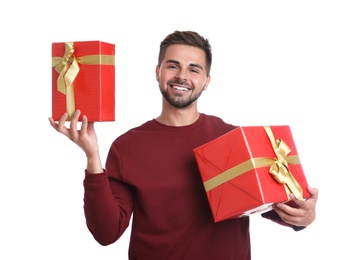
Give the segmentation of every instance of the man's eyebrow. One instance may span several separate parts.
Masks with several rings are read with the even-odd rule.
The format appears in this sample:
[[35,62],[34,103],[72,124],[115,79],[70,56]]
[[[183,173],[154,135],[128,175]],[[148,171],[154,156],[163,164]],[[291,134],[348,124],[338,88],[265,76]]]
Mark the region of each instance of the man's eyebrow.
[[191,67],[195,67],[200,69],[203,70],[203,67],[201,65],[197,64],[190,64]]
[[[191,67],[195,67],[200,69],[203,70],[203,67],[201,65],[192,63],[188,65]],[[178,65],[181,63],[176,60],[174,60],[170,59],[165,62],[167,63],[173,63]]]
[[170,59],[168,60],[164,63],[168,63],[181,64],[176,60],[174,60]]

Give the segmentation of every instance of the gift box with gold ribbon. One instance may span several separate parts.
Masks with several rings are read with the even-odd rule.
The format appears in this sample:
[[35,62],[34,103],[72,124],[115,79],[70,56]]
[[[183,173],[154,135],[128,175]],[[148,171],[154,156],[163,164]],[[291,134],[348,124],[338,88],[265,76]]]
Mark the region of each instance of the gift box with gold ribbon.
[[52,43],[52,118],[57,121],[67,111],[69,121],[76,109],[82,110],[79,120],[82,120],[82,115],[86,115],[91,122],[98,121],[115,121],[115,45],[113,44],[100,41],[80,41],[76,42],[60,42]]
[[233,218],[247,216],[253,213],[269,211],[273,203],[290,201],[290,192],[298,199],[302,200],[311,196],[307,190],[307,182],[293,138],[290,127],[286,125],[278,126],[251,126],[239,127],[193,150],[213,216],[215,222]]

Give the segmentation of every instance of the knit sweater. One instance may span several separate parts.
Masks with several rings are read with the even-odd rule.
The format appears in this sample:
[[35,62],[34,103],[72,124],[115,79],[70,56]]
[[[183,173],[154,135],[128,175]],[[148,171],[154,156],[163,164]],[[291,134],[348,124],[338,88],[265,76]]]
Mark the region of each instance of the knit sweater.
[[[214,223],[211,212],[194,155],[193,149],[237,127],[226,123],[220,118],[200,113],[199,119],[191,125],[180,127],[174,127],[161,124],[154,119],[128,131],[114,140],[108,153],[104,172],[100,174],[90,174],[86,172],[84,183],[84,210],[88,228],[96,240],[103,245],[114,243],[123,233],[129,225],[132,216],[131,235],[128,255],[130,260],[164,260],[193,260],[197,259],[212,260],[247,260],[251,259],[249,228],[249,217],[238,218]],[[264,216],[273,220],[280,221],[277,214],[272,211]]]

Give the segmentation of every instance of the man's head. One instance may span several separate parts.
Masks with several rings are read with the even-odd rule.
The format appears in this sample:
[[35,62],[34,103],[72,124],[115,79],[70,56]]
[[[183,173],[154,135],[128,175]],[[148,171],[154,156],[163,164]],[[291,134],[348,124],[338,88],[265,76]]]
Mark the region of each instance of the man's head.
[[208,41],[197,33],[189,31],[180,32],[176,31],[168,36],[161,42],[158,64],[156,68],[156,78],[159,83],[160,90],[165,100],[171,105],[176,108],[186,108],[192,105],[196,106],[196,101],[207,87],[210,81],[210,70],[212,58],[210,45]]
[[167,48],[172,45],[175,44],[187,45],[199,48],[203,50],[205,54],[206,62],[206,68],[207,76],[209,76],[212,63],[212,53],[210,44],[208,40],[196,32],[192,31],[175,31],[167,36],[160,44],[160,49],[158,59],[158,66],[162,65],[161,64]]

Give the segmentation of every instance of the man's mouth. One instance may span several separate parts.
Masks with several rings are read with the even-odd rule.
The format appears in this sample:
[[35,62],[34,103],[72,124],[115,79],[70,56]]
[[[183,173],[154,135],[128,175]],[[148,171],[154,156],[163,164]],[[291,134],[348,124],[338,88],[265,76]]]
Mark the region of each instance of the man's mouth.
[[176,90],[181,91],[189,91],[190,89],[186,87],[178,86],[170,86]]

